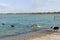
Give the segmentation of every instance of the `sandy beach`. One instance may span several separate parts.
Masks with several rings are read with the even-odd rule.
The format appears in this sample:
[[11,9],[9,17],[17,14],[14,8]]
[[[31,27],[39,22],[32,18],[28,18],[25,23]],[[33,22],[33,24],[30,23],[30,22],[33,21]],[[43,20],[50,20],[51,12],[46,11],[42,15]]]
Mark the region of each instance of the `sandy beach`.
[[35,32],[28,34],[20,36],[9,37],[4,39],[5,40],[58,40],[56,39],[60,40],[59,36],[60,38],[60,31],[56,32],[50,31],[45,31],[43,32]]
[[3,40],[60,40],[60,31],[55,31],[57,32],[46,30],[48,31],[40,32],[32,32],[32,33],[19,36],[20,35],[16,36],[10,37],[2,39]]
[[52,33],[54,34],[47,35],[39,38],[31,39],[29,40],[60,40],[60,33]]

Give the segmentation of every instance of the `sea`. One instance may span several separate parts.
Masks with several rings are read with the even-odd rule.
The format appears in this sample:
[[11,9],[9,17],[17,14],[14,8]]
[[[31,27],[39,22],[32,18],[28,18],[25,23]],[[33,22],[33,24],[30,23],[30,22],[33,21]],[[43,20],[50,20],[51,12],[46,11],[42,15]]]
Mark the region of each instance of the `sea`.
[[[37,31],[39,28],[40,31],[46,29],[48,29],[52,26],[60,26],[60,16],[58,15],[28,15],[24,14],[26,15],[22,14],[24,15],[0,15],[0,38],[1,36],[14,35],[19,33],[30,32],[28,31],[33,31],[32,27],[30,26],[33,24],[37,24],[41,27],[37,28]],[[11,25],[14,25],[14,27],[11,27]]]

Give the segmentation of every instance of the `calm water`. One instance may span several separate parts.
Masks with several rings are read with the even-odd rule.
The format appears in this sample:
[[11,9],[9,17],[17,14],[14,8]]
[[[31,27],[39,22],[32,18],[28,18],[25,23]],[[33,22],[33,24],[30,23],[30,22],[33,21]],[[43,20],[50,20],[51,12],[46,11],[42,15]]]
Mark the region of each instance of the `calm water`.
[[[60,16],[46,15],[48,16],[40,15],[1,15],[0,18],[0,36],[4,36],[9,35],[20,33],[28,31],[32,31],[32,29],[31,25],[33,24],[37,24],[41,26],[39,29],[43,29],[46,28],[44,29],[48,28],[53,25],[59,25],[60,23]],[[11,28],[13,27],[9,26],[13,24],[15,27]],[[5,25],[2,25],[3,22]]]

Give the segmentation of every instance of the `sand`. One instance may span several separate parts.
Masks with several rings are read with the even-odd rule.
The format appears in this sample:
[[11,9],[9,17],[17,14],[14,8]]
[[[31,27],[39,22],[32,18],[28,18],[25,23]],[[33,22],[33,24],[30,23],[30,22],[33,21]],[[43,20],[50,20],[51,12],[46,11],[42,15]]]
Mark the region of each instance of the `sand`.
[[30,34],[27,34],[22,36],[18,36],[10,38],[5,39],[7,40],[28,40],[38,38],[48,35],[53,34],[51,33],[55,33],[51,31],[46,31],[44,32],[34,32]]
[[51,31],[46,31],[42,32],[32,32],[32,33],[19,36],[15,36],[6,38],[3,40],[60,40],[60,31],[55,31],[57,32]]
[[32,40],[60,40],[60,33],[54,33],[49,35],[47,35],[39,38],[29,39]]

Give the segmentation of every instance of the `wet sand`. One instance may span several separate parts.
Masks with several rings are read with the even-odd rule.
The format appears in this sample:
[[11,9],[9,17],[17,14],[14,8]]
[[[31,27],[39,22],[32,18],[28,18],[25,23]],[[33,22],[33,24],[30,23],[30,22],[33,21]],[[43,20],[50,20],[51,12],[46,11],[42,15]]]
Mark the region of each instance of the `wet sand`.
[[56,40],[56,39],[60,40],[59,38],[60,36],[60,31],[55,31],[57,32],[46,30],[48,31],[38,32],[34,32],[27,34],[23,35],[19,36],[21,35],[10,37],[3,39],[5,40]]
[[60,32],[58,32],[48,35],[44,36],[39,38],[38,36],[38,38],[30,39],[31,40],[60,40]]
[[55,32],[51,31],[45,31],[43,32],[32,32],[32,33],[20,36],[10,37],[11,38],[6,38],[6,40],[30,40],[31,38],[31,40],[36,38],[40,38],[44,36],[49,35]]

